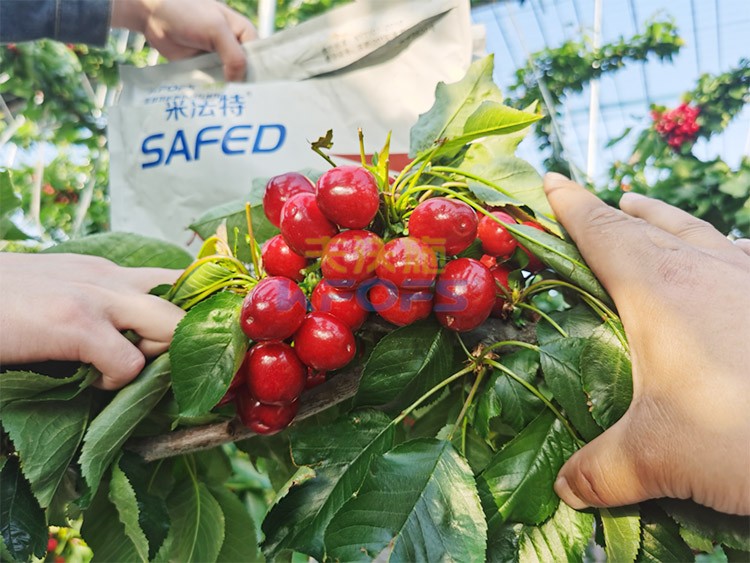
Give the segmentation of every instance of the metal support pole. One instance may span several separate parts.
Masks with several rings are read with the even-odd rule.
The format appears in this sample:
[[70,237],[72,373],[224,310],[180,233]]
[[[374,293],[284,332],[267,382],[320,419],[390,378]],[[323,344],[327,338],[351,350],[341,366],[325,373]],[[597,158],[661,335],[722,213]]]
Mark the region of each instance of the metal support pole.
[[260,38],[268,37],[274,33],[275,29],[276,4],[276,0],[260,0],[258,7],[258,19],[259,23],[258,34]]
[[[586,172],[589,182],[593,182],[597,167],[598,141],[598,124],[600,117],[600,82],[598,78],[591,80],[590,89],[589,128],[587,159],[587,170]],[[602,0],[595,0],[594,7],[594,18],[593,49],[597,51],[601,46]]]

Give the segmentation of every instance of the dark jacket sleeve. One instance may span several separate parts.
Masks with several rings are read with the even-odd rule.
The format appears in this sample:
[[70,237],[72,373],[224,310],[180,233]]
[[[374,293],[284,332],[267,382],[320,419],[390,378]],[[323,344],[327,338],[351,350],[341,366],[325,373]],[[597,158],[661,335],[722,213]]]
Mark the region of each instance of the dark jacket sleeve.
[[42,38],[48,38],[70,43],[85,43],[93,45],[104,45],[109,31],[112,0],[0,0],[0,42],[17,42]]

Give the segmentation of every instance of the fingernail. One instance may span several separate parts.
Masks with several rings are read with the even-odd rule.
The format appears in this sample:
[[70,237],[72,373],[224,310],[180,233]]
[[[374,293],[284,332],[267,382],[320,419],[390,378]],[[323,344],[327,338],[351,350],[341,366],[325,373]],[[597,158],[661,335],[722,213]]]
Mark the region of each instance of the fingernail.
[[554,484],[554,489],[557,494],[567,505],[576,510],[581,510],[590,506],[589,504],[577,497],[573,492],[568,482],[565,477],[561,476],[557,478]]
[[632,200],[630,201],[640,200],[651,199],[646,196],[642,194],[633,192],[625,192],[621,197],[621,201],[624,200]]
[[549,172],[545,174],[545,180],[550,182],[557,183],[567,182],[570,181],[567,177],[559,173],[555,172]]

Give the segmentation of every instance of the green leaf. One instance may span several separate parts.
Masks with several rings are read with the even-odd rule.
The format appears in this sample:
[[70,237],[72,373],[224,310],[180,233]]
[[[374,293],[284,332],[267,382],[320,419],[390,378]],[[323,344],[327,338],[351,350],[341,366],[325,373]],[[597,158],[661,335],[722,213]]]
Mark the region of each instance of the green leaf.
[[450,139],[462,136],[467,120],[485,101],[502,102],[502,95],[492,78],[494,63],[493,55],[490,55],[473,63],[460,81],[452,84],[441,82],[437,85],[434,104],[428,112],[420,115],[410,134],[410,157],[432,147],[435,142],[446,138]]
[[[236,254],[237,258],[246,263],[250,263],[252,259],[249,245],[246,237],[248,234],[246,215],[243,207],[242,211],[227,218],[226,222],[228,242],[230,248],[234,250],[236,247]],[[254,239],[259,245],[281,232],[266,217],[261,205],[256,205],[251,208],[251,215]]]
[[136,426],[156,405],[166,392],[170,384],[169,357],[164,353],[146,367],[135,380],[118,392],[114,398],[94,419],[84,437],[84,443],[79,460],[83,476],[92,491],[96,491],[102,476]]
[[428,439],[421,439],[402,444],[384,455],[373,460],[364,482],[357,495],[346,502],[329,524],[324,538],[328,557],[345,561],[368,561],[382,554],[387,556],[382,560],[407,561],[484,561],[487,528],[470,468],[448,442]]
[[225,524],[224,540],[216,560],[221,563],[254,562],[264,561],[251,532],[255,529],[255,525],[248,511],[241,501],[231,492],[223,487],[211,487],[210,491],[224,514]]
[[221,292],[200,303],[190,310],[177,326],[169,352],[172,363],[172,386],[182,416],[199,416],[209,412],[224,395],[241,364],[248,345],[246,337],[242,331],[239,320],[243,298],[231,292]]
[[560,561],[581,561],[587,544],[593,533],[594,515],[573,510],[564,503],[560,502],[557,510],[553,516],[539,527],[524,526],[519,541],[519,561],[532,561],[556,563]]
[[610,427],[624,414],[630,404],[633,392],[631,362],[622,345],[607,325],[602,325],[587,342],[581,353],[580,365],[583,387],[591,402],[591,414],[598,424],[604,428]]
[[550,314],[551,318],[566,332],[566,336],[562,336],[546,319],[540,319],[536,326],[537,337],[539,345],[543,345],[555,340],[572,337],[577,338],[588,338],[602,323],[601,317],[595,314],[589,306],[584,304],[578,304],[573,307],[564,311],[557,311]]
[[[542,402],[519,383],[499,370],[494,370],[488,382],[487,387],[478,400],[475,424],[477,431],[486,439],[490,438],[491,421],[495,417],[518,433],[526,427],[541,411],[544,407]],[[539,368],[539,354],[532,350],[524,349],[505,356],[501,360],[503,364],[521,378],[530,383],[534,382]]]
[[545,411],[500,450],[477,480],[483,505],[489,521],[497,519],[501,522],[513,521],[529,524],[539,524],[554,512],[559,500],[553,489],[553,484],[562,465],[574,453],[575,445],[573,439],[551,412]]
[[228,217],[244,212],[245,200],[235,200],[210,209],[188,227],[205,240],[214,235],[219,227],[224,224]]
[[561,276],[602,301],[606,304],[612,305],[611,299],[584,261],[578,250],[574,245],[548,233],[526,225],[518,224],[514,225],[506,225],[508,231],[529,251]]
[[542,369],[545,381],[557,401],[563,408],[569,420],[580,434],[586,441],[590,441],[603,432],[589,411],[588,397],[584,391],[581,372],[582,360],[582,353],[590,340],[583,338],[569,337],[550,341],[540,347]]
[[633,563],[639,551],[641,538],[640,517],[638,505],[616,508],[599,508],[605,540],[605,547],[608,561],[620,563]]
[[373,350],[364,368],[358,391],[354,399],[356,405],[385,405],[398,397],[402,402],[418,397],[451,373],[454,360],[454,342],[453,335],[433,321],[427,320],[397,329],[381,339]]
[[6,216],[17,209],[21,206],[21,198],[16,194],[12,183],[10,170],[0,169],[0,212],[4,216]]
[[206,485],[191,478],[177,484],[167,500],[171,522],[171,530],[175,530],[170,552],[170,560],[182,562],[199,562],[216,561],[224,541],[225,533],[225,517],[221,507]]
[[519,560],[519,543],[521,534],[525,525],[518,523],[505,523],[501,524],[496,521],[488,524],[488,536],[487,555],[486,560],[492,562],[500,562],[517,563]]
[[139,557],[138,553],[130,538],[126,533],[124,524],[120,521],[120,516],[116,507],[109,499],[108,486],[102,486],[94,496],[89,508],[84,512],[81,535],[92,550],[94,561],[137,561]]
[[3,427],[10,437],[22,461],[22,469],[25,476],[29,481],[33,492],[41,506],[46,508],[50,503],[61,481],[77,450],[89,421],[90,397],[80,396],[69,401],[17,402],[4,406],[0,412]]
[[654,507],[642,508],[641,533],[642,533],[641,546],[637,559],[640,562],[645,561],[658,563],[694,561],[694,557],[692,551],[679,534],[679,527],[673,520]]
[[207,292],[215,291],[214,287],[221,283],[233,279],[239,271],[239,266],[233,259],[213,257],[201,260],[183,274],[175,284],[164,297],[177,306],[185,308],[189,303]]
[[12,402],[20,400],[31,399],[45,392],[73,383],[77,383],[84,379],[89,370],[89,366],[82,366],[76,373],[68,377],[61,378],[48,376],[28,371],[9,371],[2,374],[2,393],[0,393],[0,407],[4,408]]
[[112,467],[112,474],[109,489],[109,499],[115,507],[126,534],[131,541],[141,561],[149,561],[149,547],[147,538],[139,523],[139,508],[135,492],[127,476],[115,462]]
[[731,548],[743,551],[750,551],[750,517],[722,513],[688,500],[662,499],[658,503],[679,525],[695,533],[714,540]]
[[191,255],[187,251],[176,245],[157,239],[131,233],[110,232],[85,237],[64,242],[44,250],[45,253],[73,253],[97,256],[105,258],[121,266],[128,267],[156,267],[180,269],[187,267],[193,260]]
[[542,179],[538,172],[528,163],[510,154],[503,154],[501,140],[492,138],[470,146],[461,165],[461,170],[484,179],[487,182],[480,182],[471,178],[467,179],[469,188],[478,199],[491,206],[505,205],[509,203],[517,206],[526,205],[538,213],[554,217],[542,187]]
[[35,498],[28,483],[20,471],[18,459],[10,456],[5,462],[0,473],[0,534],[7,550],[16,560],[28,560],[33,555],[40,558],[44,556],[47,547],[48,531],[44,513]]
[[289,492],[274,505],[264,520],[263,529],[266,536],[264,551],[273,556],[283,549],[293,549],[322,560],[324,556],[324,533],[330,521],[348,499],[355,495],[361,486],[373,457],[381,455],[393,446],[395,430],[388,417],[377,411],[362,411],[353,413],[324,426],[294,428],[291,434],[292,454],[296,465],[319,465],[315,477],[290,488]]

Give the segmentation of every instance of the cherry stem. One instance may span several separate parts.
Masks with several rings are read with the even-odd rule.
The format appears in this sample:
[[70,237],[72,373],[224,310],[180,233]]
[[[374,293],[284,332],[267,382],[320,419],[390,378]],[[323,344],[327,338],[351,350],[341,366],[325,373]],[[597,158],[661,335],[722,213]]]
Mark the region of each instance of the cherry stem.
[[442,389],[454,381],[473,371],[475,368],[474,363],[448,377],[430,389],[407,408],[397,417],[392,421],[392,425],[396,425],[403,421],[406,417],[434,394]]
[[248,232],[248,239],[247,241],[250,248],[251,257],[256,276],[260,279],[263,275],[263,271],[260,256],[258,255],[258,251],[255,239],[251,211],[251,206],[249,202],[245,202],[245,213]]
[[479,387],[487,370],[483,366],[479,371],[472,386],[453,427],[447,437],[448,442],[452,440],[454,434],[465,417],[469,407],[473,401]]
[[358,130],[358,139],[359,143],[360,153],[361,164],[364,169],[368,167],[366,160],[364,141],[364,135],[361,126]]
[[496,342],[490,345],[483,349],[480,358],[484,358],[488,353],[495,349],[502,347],[520,347],[528,349],[534,351],[539,352],[540,348],[536,345],[521,341],[515,340],[508,340]]
[[485,363],[501,371],[523,386],[541,401],[560,421],[579,447],[583,447],[586,443],[579,438],[577,434],[569,422],[551,402],[548,398],[543,395],[536,387],[519,376],[513,371],[497,361],[489,359],[485,359]]
[[518,307],[526,309],[536,313],[544,319],[558,331],[560,335],[566,338],[570,335],[555,321],[546,313],[542,311],[537,307],[533,305],[527,303],[521,302],[515,303]]
[[[241,293],[245,295],[256,282],[258,281],[248,276],[235,276],[224,281],[213,284],[201,292],[196,294],[190,301],[186,301],[181,307],[185,310],[189,309],[210,296],[224,289],[231,288],[235,288],[245,290]],[[251,284],[247,283],[247,281],[253,282]]]

